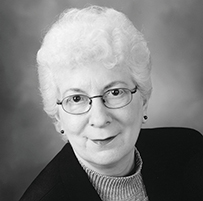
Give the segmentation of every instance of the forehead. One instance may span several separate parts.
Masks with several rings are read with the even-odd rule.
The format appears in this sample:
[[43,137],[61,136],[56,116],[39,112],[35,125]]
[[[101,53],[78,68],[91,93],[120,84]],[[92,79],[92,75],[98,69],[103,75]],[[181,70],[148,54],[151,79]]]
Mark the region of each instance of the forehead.
[[106,68],[103,64],[99,63],[96,63],[87,65],[83,66],[79,66],[71,69],[66,69],[62,74],[61,72],[58,78],[57,83],[59,90],[62,94],[66,91],[72,89],[80,89],[88,93],[94,92],[97,93],[102,91],[109,87],[133,87],[133,80],[130,72],[129,69],[120,65],[110,69]]

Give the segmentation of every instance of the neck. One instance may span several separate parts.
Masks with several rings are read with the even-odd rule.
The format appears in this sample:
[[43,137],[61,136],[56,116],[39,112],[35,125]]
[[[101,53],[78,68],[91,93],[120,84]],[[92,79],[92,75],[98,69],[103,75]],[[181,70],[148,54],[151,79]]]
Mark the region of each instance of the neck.
[[78,153],[75,153],[77,158],[82,163],[88,168],[102,175],[117,177],[120,177],[128,175],[134,167],[134,149],[132,149],[132,150],[128,155],[123,157],[122,159],[117,162],[110,164],[106,165],[102,165],[93,163],[91,163],[83,159],[76,154]]
[[142,164],[142,160],[139,153],[137,149],[135,147],[135,154],[134,167],[128,175],[117,177],[108,176],[99,174],[86,166],[80,162],[82,167],[87,174],[90,181],[94,187],[101,198],[101,199],[106,201],[115,200],[123,200],[127,201],[134,200],[143,200],[147,201],[148,199],[146,193],[145,188],[143,184],[141,173]]

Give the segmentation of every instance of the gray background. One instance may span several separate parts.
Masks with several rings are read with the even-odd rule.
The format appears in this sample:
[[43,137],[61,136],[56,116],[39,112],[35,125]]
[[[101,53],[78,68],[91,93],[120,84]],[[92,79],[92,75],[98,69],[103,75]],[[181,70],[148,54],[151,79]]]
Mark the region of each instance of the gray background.
[[35,56],[45,31],[55,20],[59,13],[66,8],[77,7],[93,4],[115,8],[123,12],[131,19],[138,29],[142,31],[145,35],[152,53],[153,63],[153,69],[152,76],[154,89],[149,108],[149,120],[145,127],[166,126],[183,126],[192,127],[203,133],[203,71],[202,63],[203,57],[202,53],[203,43],[203,0],[103,0],[93,0],[89,1],[81,0],[0,0],[0,119],[0,201],[7,201],[18,200],[20,196],[28,185],[50,159],[60,150],[64,143],[61,139],[59,134],[56,133],[51,121],[43,111],[40,95],[38,89],[37,77],[35,65]]

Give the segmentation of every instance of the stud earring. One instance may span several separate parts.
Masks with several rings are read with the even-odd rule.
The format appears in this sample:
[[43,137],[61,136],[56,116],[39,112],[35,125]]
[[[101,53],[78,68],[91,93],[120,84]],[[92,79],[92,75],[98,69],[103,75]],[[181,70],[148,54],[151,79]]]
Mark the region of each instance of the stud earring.
[[62,130],[60,131],[62,135],[65,133],[64,130]]
[[144,115],[144,120],[147,120],[148,118],[148,116],[146,115]]

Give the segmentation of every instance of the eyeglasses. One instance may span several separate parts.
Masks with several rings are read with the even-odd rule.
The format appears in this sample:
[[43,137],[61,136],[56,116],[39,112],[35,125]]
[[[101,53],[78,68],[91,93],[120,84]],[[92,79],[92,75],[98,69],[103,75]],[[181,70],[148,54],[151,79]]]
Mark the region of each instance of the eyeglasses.
[[91,97],[81,94],[76,94],[65,97],[62,101],[58,101],[57,104],[62,106],[65,112],[75,115],[80,115],[86,113],[91,109],[92,105],[92,99],[97,98],[101,98],[104,105],[106,107],[110,109],[118,109],[126,106],[131,102],[133,98],[133,94],[137,92],[137,85],[135,88],[131,90],[126,88],[116,88],[108,90],[102,95],[99,95]]

